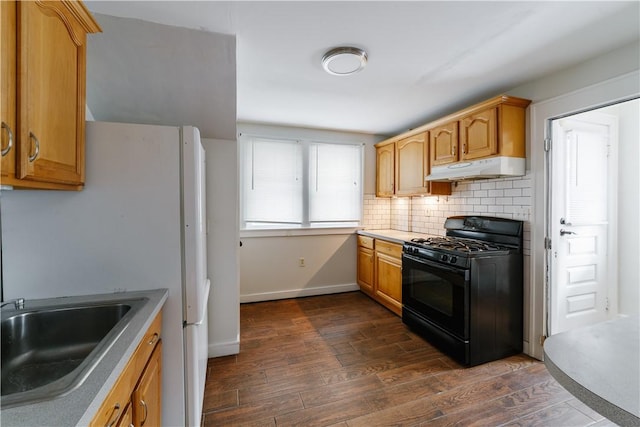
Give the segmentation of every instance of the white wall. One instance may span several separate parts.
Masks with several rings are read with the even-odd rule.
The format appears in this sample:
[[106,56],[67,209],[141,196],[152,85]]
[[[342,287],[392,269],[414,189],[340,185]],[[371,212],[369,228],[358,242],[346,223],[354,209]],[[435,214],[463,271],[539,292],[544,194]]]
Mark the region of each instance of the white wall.
[[[241,291],[241,302],[248,302],[325,294],[357,290],[356,277],[356,236],[352,233],[346,234],[310,235],[242,238],[243,245],[240,249]],[[299,266],[300,257],[304,259],[304,267]]]
[[236,141],[203,139],[202,143],[206,151],[207,173],[207,182],[208,260],[208,272],[211,283],[211,291],[209,301],[209,357],[213,357],[239,353],[239,260],[238,211],[238,178],[237,145]]

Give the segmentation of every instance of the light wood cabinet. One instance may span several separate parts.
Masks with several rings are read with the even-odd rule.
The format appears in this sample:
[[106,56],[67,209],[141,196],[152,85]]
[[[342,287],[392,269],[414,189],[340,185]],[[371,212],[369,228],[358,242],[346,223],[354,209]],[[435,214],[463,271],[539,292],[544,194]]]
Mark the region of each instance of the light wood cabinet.
[[460,160],[469,160],[498,155],[497,129],[497,108],[490,108],[486,110],[477,112],[464,117],[460,121],[460,135],[461,145]]
[[[89,426],[96,427],[121,425],[148,426],[159,426],[161,418],[161,357],[162,345],[161,336],[162,312],[160,312],[150,326],[104,401],[91,422]],[[144,404],[139,403],[144,400]]]
[[[451,182],[427,182],[419,189],[415,181],[421,167],[426,176],[430,173],[432,167],[494,156],[525,157],[525,130],[526,109],[531,101],[524,99],[501,95],[431,122],[377,144],[376,148],[378,156],[382,147],[389,151],[389,145],[396,144],[395,165],[395,189],[394,193],[377,191],[376,195],[380,197],[398,195],[447,195],[451,194]],[[423,164],[418,163],[420,141],[428,136]],[[382,170],[378,168],[376,177],[382,171],[386,176],[378,179],[389,182],[389,169]],[[385,159],[387,167],[391,160]],[[378,166],[382,163],[379,159]]]
[[401,261],[402,246],[397,244],[380,240],[376,240],[375,260],[375,294],[379,302],[398,315],[402,316],[402,259]]
[[361,291],[365,293],[397,315],[402,316],[402,286],[401,267],[402,245],[366,236],[358,236],[358,271],[357,276]]
[[430,142],[431,164],[433,166],[496,156],[517,157],[525,158],[525,131],[526,109],[530,102],[529,100],[501,95],[470,107],[427,125],[430,129],[431,138]]
[[458,121],[454,121],[431,129],[429,133],[430,137],[429,148],[430,154],[431,166],[446,164],[458,161]]
[[429,171],[427,132],[409,136],[401,140],[395,140],[376,144],[376,197],[427,195],[451,195],[451,183],[430,183],[424,180]]
[[391,143],[390,144],[376,145],[376,196],[381,197],[392,197],[395,193],[395,144]]
[[375,279],[374,272],[374,239],[366,236],[357,236],[358,241],[357,254],[357,281],[362,291],[370,295],[374,295],[374,283]]
[[[3,157],[1,183],[19,188],[81,189],[84,183],[86,70],[86,33],[100,32],[100,28],[84,5],[78,1],[56,1],[38,1],[2,2],[2,98],[3,146],[7,148],[10,128],[13,135],[13,147]],[[15,37],[7,35],[12,29]],[[10,73],[17,77],[11,80]]]
[[133,405],[133,409],[134,426],[161,426],[161,399],[162,395],[161,380],[161,358],[162,342],[158,342],[145,368],[139,383],[134,391],[132,401]]
[[0,137],[1,145],[0,183],[4,183],[9,178],[15,178],[16,158],[16,134],[17,130],[16,105],[17,70],[16,63],[17,59],[16,48],[17,33],[16,29],[17,5],[15,1],[0,1],[0,112],[1,124]]
[[423,194],[428,193],[428,184],[424,179],[427,173],[428,164],[427,157],[427,132],[405,138],[395,143],[396,147],[396,172],[395,176],[396,188],[396,195],[401,196]]

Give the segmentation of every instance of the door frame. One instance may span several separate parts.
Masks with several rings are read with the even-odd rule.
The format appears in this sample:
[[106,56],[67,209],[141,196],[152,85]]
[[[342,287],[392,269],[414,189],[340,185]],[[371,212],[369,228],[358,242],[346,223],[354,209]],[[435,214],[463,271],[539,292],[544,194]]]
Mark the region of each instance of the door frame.
[[546,187],[549,179],[545,164],[545,140],[550,136],[550,120],[552,120],[629,100],[640,97],[640,72],[639,70],[572,92],[540,102],[533,103],[529,109],[530,136],[527,146],[532,175],[533,199],[531,218],[531,246],[529,304],[529,322],[526,332],[525,352],[535,358],[543,360],[543,339],[547,336],[548,322],[548,268],[546,242],[548,225],[546,218]]

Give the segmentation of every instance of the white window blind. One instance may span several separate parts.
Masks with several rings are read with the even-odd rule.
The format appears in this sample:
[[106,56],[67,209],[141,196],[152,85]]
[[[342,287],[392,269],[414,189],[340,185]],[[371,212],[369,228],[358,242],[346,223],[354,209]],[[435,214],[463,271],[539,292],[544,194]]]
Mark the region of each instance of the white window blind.
[[244,229],[343,226],[358,226],[362,213],[362,177],[363,149],[362,144],[346,144],[309,141],[295,141],[243,136],[241,140],[241,221]]

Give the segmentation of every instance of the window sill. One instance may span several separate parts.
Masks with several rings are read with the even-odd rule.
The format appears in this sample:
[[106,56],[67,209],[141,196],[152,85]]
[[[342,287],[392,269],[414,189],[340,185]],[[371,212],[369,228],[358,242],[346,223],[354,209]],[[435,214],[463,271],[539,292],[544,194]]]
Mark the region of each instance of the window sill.
[[291,237],[302,236],[325,235],[347,235],[354,234],[359,230],[363,229],[365,227],[323,227],[319,228],[306,228],[284,229],[270,229],[266,230],[262,229],[250,230],[240,230],[240,238],[267,237]]

